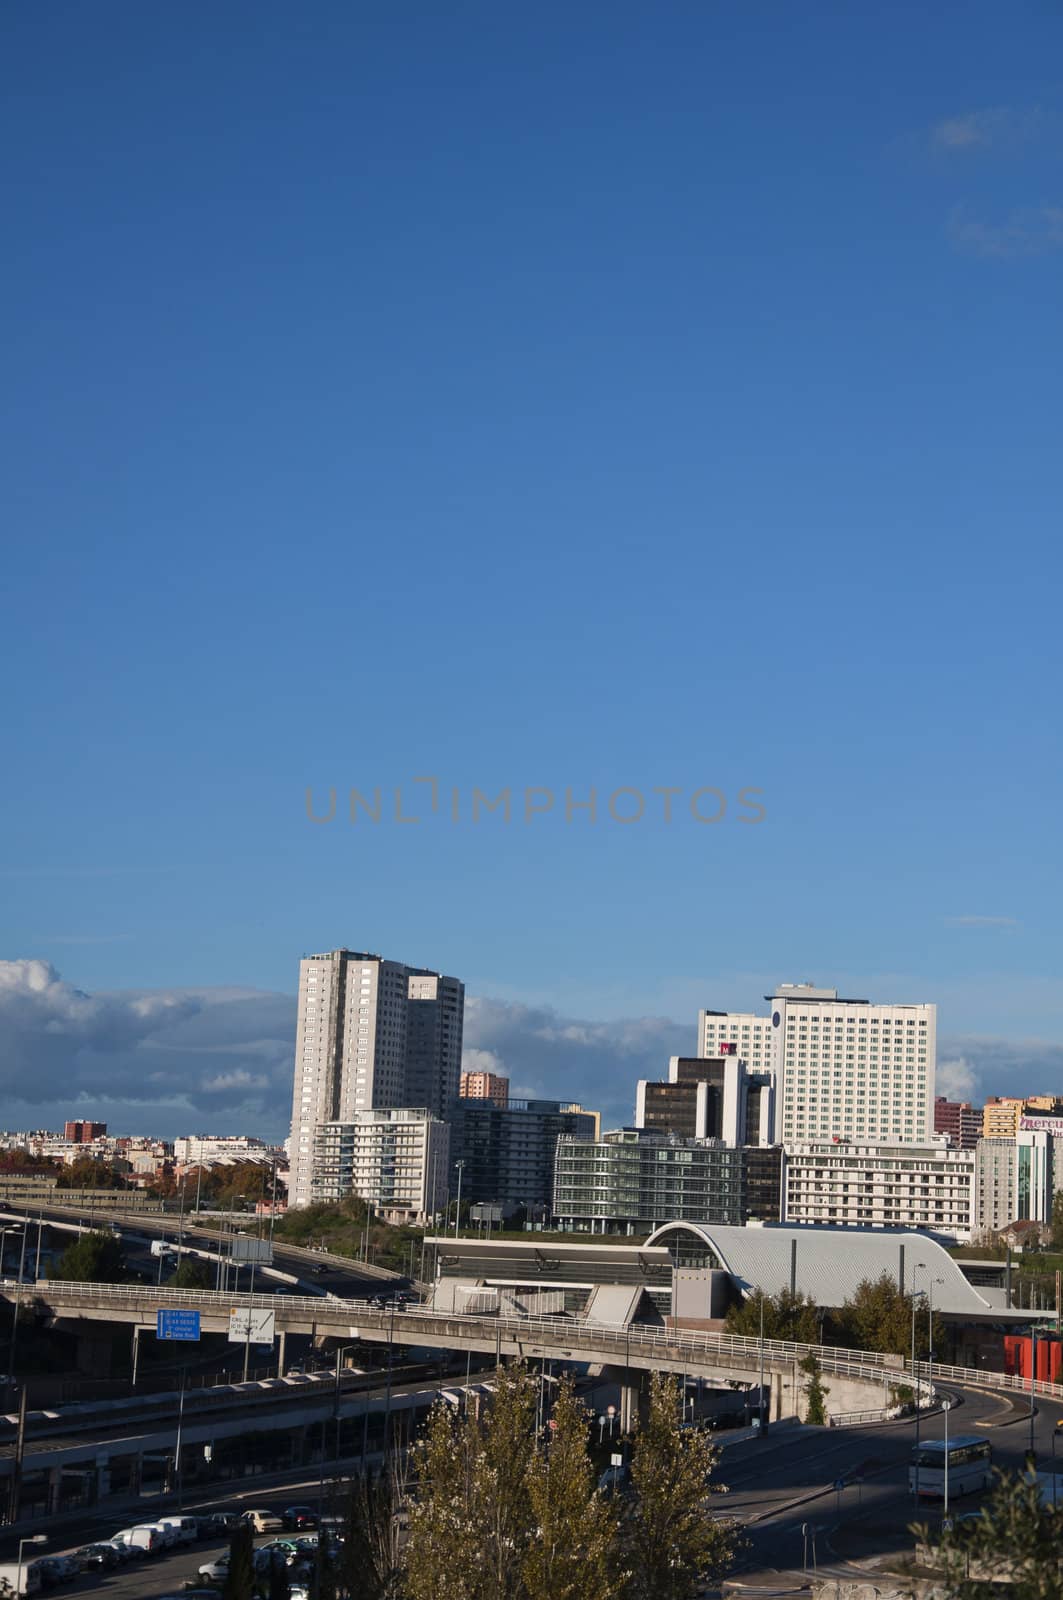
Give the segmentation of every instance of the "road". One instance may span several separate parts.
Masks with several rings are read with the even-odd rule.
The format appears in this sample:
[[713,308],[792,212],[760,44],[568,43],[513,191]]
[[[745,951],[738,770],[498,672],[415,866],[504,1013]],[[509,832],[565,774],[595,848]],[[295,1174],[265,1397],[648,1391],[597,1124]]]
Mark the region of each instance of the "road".
[[[735,1444],[725,1451],[719,1474],[732,1488],[719,1509],[744,1521],[751,1543],[729,1587],[767,1590],[798,1589],[809,1580],[803,1570],[805,1525],[815,1532],[815,1560],[820,1575],[866,1581],[875,1563],[913,1550],[910,1522],[927,1522],[933,1528],[940,1520],[940,1506],[932,1503],[915,1508],[908,1489],[908,1465],[914,1439],[914,1426],[908,1422],[831,1431],[773,1429],[766,1439]],[[1014,1402],[982,1391],[949,1385],[944,1391],[954,1403],[949,1415],[949,1434],[984,1433],[993,1445],[995,1465],[1020,1470],[1030,1443],[1030,1414]],[[1050,1470],[1054,1429],[1063,1411],[1061,1404],[1039,1400],[1033,1426],[1040,1469]],[[922,1420],[922,1439],[943,1438],[944,1420],[940,1411]],[[837,1480],[857,1477],[839,1493],[832,1486]]]

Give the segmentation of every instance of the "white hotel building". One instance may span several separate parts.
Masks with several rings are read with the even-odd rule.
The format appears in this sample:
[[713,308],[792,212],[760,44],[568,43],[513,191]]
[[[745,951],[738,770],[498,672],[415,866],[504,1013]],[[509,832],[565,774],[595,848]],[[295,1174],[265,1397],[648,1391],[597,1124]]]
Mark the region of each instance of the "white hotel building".
[[703,1058],[721,1054],[720,1045],[733,1042],[752,1070],[770,1070],[776,1083],[776,1140],[786,1146],[843,1137],[864,1145],[929,1143],[932,1137],[936,1057],[936,1005],[879,1005],[863,999],[839,998],[837,991],[804,984],[782,984],[768,999],[769,1016],[702,1011],[699,1015],[698,1050]]

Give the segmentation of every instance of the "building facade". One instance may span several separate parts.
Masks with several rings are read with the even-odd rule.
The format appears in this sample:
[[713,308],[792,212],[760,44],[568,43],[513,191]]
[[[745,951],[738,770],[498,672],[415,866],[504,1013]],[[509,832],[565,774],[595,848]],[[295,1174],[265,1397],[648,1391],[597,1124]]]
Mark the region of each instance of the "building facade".
[[729,1052],[726,1041],[722,1047],[727,1052],[715,1058],[670,1057],[668,1081],[640,1080],[637,1085],[635,1127],[692,1139],[717,1139],[736,1148],[746,1144],[770,1144],[773,1119],[773,1082],[769,1072],[752,1072],[739,1054]]
[[704,1011],[699,1014],[699,1053],[708,1056],[720,1056],[723,1046],[733,1047],[752,1069],[767,1068],[774,1079],[776,1115],[772,1138],[787,1145],[838,1136],[868,1143],[922,1143],[931,1138],[936,1060],[936,1008],[933,1004],[881,1005],[866,1000],[840,997],[835,989],[784,983],[766,998],[770,1008],[768,1017]]
[[976,1152],[954,1149],[944,1141],[919,1145],[873,1145],[841,1139],[828,1142],[804,1142],[786,1147],[784,1220],[792,1224],[923,1229],[967,1242],[976,1230],[974,1201]]
[[975,1147],[975,1164],[973,1236],[978,1240],[988,1240],[1001,1232],[1016,1218],[1017,1190],[1017,1145],[1014,1137],[981,1139]]
[[975,1106],[969,1102],[955,1101],[939,1096],[934,1100],[934,1134],[939,1135],[947,1134],[954,1148],[974,1149],[982,1135],[983,1108]]
[[[508,1216],[522,1207],[530,1213],[548,1212],[552,1204],[556,1147],[562,1135],[593,1140],[597,1127],[596,1113],[563,1106],[561,1102],[541,1100],[510,1100],[504,1109],[487,1100],[465,1099],[459,1103],[452,1154],[461,1162],[461,1198],[473,1204],[498,1204]],[[457,1173],[451,1184],[452,1195],[457,1193]]]
[[626,1129],[610,1132],[597,1142],[562,1136],[557,1145],[553,1209],[559,1227],[576,1232],[640,1234],[649,1232],[658,1225],[677,1220],[742,1225],[751,1220],[777,1222],[780,1218],[782,1152],[778,1148],[734,1147],[716,1139],[701,1140],[676,1137],[651,1129]]
[[471,1099],[487,1099],[503,1109],[507,1106],[509,1095],[509,1078],[503,1075],[482,1071],[471,1071],[461,1073],[460,1086],[460,1097]]
[[387,1108],[358,1113],[352,1121],[323,1123],[315,1130],[312,1188],[313,1202],[333,1202],[354,1194],[365,1200],[375,1211],[394,1221],[426,1222],[442,1211],[446,1201],[450,1148],[450,1127],[423,1108]]
[[215,1136],[202,1134],[180,1137],[175,1140],[173,1150],[175,1160],[180,1165],[208,1165],[220,1162],[247,1161],[273,1161],[273,1152],[263,1141],[252,1136]]
[[63,1138],[67,1141],[78,1144],[90,1143],[95,1140],[106,1137],[107,1131],[107,1123],[99,1121],[74,1120],[65,1122]]
[[451,1115],[458,1099],[465,989],[459,980],[375,956],[343,949],[304,958],[300,967],[291,1140],[290,1202],[297,1207],[311,1202],[315,1128],[326,1123],[351,1123],[360,1112],[415,1105],[442,1119]]

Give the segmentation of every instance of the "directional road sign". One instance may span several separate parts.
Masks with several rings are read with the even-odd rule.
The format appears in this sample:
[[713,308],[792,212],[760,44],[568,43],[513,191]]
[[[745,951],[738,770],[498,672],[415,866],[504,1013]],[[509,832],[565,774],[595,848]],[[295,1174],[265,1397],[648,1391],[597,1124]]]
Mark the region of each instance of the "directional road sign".
[[162,1340],[199,1341],[201,1336],[200,1323],[201,1314],[198,1310],[176,1309],[158,1309],[157,1314],[156,1337]]
[[231,1309],[230,1314],[228,1337],[229,1342],[261,1344],[273,1344],[275,1337],[275,1311],[257,1308],[240,1307]]

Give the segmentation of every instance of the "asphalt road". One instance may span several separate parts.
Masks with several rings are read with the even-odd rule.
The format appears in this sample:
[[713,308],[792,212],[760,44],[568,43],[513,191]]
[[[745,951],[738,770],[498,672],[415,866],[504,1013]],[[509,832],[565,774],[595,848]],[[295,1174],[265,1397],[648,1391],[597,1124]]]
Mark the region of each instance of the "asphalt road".
[[[907,1527],[914,1521],[935,1525],[940,1522],[941,1506],[932,1502],[915,1507],[908,1488],[908,1467],[914,1440],[914,1423],[908,1422],[837,1430],[771,1430],[765,1439],[739,1443],[726,1450],[718,1473],[731,1487],[731,1493],[719,1502],[721,1514],[733,1514],[745,1523],[751,1546],[734,1574],[734,1587],[777,1591],[798,1589],[810,1580],[803,1570],[805,1547],[804,1525],[814,1530],[814,1559],[820,1575],[866,1581],[877,1562],[912,1553],[914,1541]],[[1021,1470],[1030,1442],[1030,1416],[996,1395],[951,1385],[945,1391],[954,1402],[949,1414],[949,1434],[984,1433],[993,1446],[995,1465]],[[1050,1471],[1053,1431],[1063,1406],[1041,1400],[1033,1423],[1039,1468]],[[943,1438],[944,1420],[941,1411],[922,1419],[921,1438]],[[840,1493],[832,1487],[841,1478],[849,1481]],[[978,1496],[960,1502],[965,1507],[978,1504]],[[808,1543],[810,1566],[813,1556],[811,1531]]]

